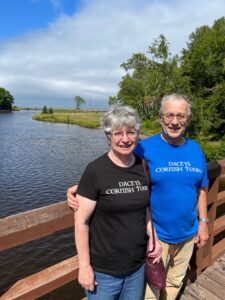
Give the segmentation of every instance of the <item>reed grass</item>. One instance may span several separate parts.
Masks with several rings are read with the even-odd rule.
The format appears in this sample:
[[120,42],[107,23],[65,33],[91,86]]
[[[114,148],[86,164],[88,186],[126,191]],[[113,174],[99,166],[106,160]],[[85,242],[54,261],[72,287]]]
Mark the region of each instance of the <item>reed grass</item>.
[[96,111],[82,111],[62,110],[55,110],[53,114],[45,114],[41,113],[33,116],[32,118],[35,120],[47,122],[51,122],[62,123],[79,125],[80,126],[90,128],[99,128],[100,126],[100,119],[103,113],[104,112]]

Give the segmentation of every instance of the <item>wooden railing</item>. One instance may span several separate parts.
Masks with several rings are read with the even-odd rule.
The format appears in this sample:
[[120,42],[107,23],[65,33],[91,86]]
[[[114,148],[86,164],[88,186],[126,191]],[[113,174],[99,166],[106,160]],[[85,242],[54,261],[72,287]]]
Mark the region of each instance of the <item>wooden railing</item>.
[[225,190],[218,192],[221,177],[225,175],[225,160],[215,162],[211,162],[207,164],[207,168],[209,181],[208,206],[209,228],[209,232],[210,236],[208,241],[206,245],[195,252],[193,256],[192,263],[192,267],[195,267],[198,275],[208,266],[212,265],[214,261],[225,253],[225,233],[223,234],[223,238],[218,241],[217,242],[215,238],[221,233],[225,230],[225,214],[217,218],[218,211],[221,210],[225,211],[224,202],[225,204]]
[[[72,227],[74,223],[73,218],[73,213],[68,207],[65,201],[27,212],[7,217],[0,220],[0,251],[5,250],[48,235],[66,228]],[[215,244],[215,237],[220,233],[225,230],[225,215],[216,218],[217,208],[225,203],[225,191],[218,192],[220,176],[225,174],[225,159],[217,162],[208,163],[209,192],[208,203],[208,213],[210,221],[209,225],[210,235],[209,240],[205,246],[194,253],[192,260],[192,264],[199,275],[203,269],[209,266],[219,257],[225,253],[225,234],[220,241]],[[29,276],[13,284],[0,298],[1,300],[36,299],[56,289],[77,278],[78,274],[78,257],[74,256],[39,272]]]

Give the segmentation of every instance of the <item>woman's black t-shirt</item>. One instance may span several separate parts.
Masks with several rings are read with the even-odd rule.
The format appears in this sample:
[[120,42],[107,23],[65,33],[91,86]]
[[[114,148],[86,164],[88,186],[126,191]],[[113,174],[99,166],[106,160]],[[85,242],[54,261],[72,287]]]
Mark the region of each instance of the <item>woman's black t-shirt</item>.
[[89,226],[89,239],[91,264],[94,270],[100,272],[113,275],[122,275],[134,270],[144,263],[146,252],[146,243],[147,239],[146,232],[146,208],[149,204],[148,191],[145,177],[142,165],[141,159],[137,157],[133,166],[126,168],[120,167],[116,165],[111,161],[106,153],[88,165],[82,176],[78,187],[77,194],[98,202],[96,208],[91,218]]

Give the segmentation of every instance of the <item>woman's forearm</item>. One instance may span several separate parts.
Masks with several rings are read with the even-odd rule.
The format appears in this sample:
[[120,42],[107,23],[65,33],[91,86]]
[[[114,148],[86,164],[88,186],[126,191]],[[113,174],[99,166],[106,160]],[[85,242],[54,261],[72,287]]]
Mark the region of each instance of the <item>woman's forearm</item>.
[[90,261],[89,242],[89,227],[87,224],[79,222],[79,220],[76,220],[75,223],[75,242],[79,260],[79,267],[85,267],[90,265]]
[[82,287],[88,290],[93,291],[95,287],[95,283],[94,274],[92,267],[90,264],[89,238],[89,224],[90,218],[94,211],[96,205],[96,201],[93,201],[87,198],[77,195],[79,203],[79,208],[75,214],[75,240],[78,256],[79,264],[78,281]]

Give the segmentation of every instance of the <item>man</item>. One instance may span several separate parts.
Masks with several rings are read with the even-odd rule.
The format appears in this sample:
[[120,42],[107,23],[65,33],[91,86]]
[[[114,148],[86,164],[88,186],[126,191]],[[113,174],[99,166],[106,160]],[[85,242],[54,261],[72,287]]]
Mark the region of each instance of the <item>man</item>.
[[[204,246],[208,238],[207,197],[207,173],[204,155],[199,146],[195,141],[185,138],[184,133],[191,119],[191,105],[189,100],[185,95],[175,94],[163,97],[161,104],[160,113],[160,121],[162,128],[162,133],[140,141],[135,151],[135,153],[146,160],[149,166],[151,183],[151,190],[150,199],[154,224],[163,249],[162,258],[167,271],[167,277],[166,288],[160,293],[153,288],[147,288],[145,298],[146,299],[175,300],[181,288],[183,279],[186,273],[195,243],[200,247]],[[75,191],[75,187],[68,189],[68,204],[75,209],[74,199],[72,195]]]

